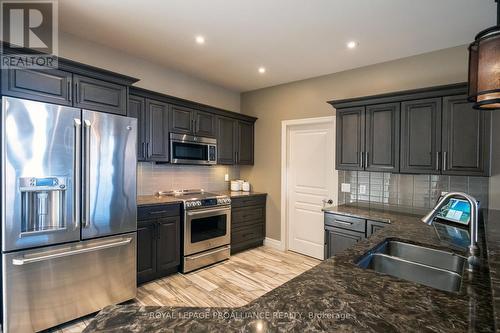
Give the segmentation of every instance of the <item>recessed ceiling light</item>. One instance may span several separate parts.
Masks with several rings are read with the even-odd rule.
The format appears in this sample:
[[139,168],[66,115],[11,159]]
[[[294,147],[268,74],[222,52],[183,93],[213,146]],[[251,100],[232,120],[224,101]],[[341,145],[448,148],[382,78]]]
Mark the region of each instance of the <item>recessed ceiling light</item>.
[[357,47],[358,45],[359,44],[355,41],[350,41],[347,43],[347,47],[350,49],[353,49]]
[[204,44],[205,42],[205,38],[203,36],[199,35],[195,38],[197,44]]
[[261,74],[264,74],[266,72],[266,68],[261,66],[261,67],[258,68],[258,72]]

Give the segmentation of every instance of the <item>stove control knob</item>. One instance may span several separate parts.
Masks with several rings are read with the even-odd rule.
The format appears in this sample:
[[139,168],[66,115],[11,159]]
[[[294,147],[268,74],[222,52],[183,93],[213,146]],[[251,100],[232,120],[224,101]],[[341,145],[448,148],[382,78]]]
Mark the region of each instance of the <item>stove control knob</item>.
[[195,204],[195,206],[201,206],[202,205],[201,201],[196,201]]
[[193,207],[193,202],[186,202],[185,206],[186,204],[186,208],[190,208]]
[[227,204],[231,204],[231,199],[229,198],[227,198],[226,201]]

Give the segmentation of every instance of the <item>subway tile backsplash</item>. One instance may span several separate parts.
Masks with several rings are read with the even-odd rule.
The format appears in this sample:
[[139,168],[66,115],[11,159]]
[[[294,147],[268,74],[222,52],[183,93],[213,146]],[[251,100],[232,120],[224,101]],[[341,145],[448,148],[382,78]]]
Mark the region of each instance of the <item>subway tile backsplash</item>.
[[223,191],[229,188],[228,182],[224,181],[224,175],[228,174],[230,179],[238,179],[240,176],[239,167],[235,166],[221,166],[223,165],[211,166],[181,165],[163,164],[158,164],[146,162],[139,162],[137,169],[137,191],[138,195],[149,195],[159,191],[163,191],[175,189],[196,189],[201,188],[210,191]]
[[[358,171],[339,171],[339,204],[344,204],[375,208],[387,210],[409,212],[417,214],[425,214],[433,207],[440,196],[441,192],[458,191],[469,193],[479,200],[482,207],[488,207],[489,178],[485,177],[452,176],[438,175],[413,175]],[[341,193],[341,183],[351,183],[351,193]]]

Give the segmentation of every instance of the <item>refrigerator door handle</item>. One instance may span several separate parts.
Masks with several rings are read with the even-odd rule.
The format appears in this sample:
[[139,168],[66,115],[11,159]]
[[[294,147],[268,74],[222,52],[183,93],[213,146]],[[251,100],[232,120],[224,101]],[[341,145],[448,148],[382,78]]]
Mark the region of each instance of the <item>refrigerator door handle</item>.
[[76,118],[74,119],[75,133],[74,161],[73,178],[73,186],[74,190],[73,197],[73,218],[74,228],[77,229],[79,228],[80,214],[81,192],[81,128],[81,120]]
[[57,253],[50,254],[27,258],[24,257],[12,259],[12,264],[17,266],[54,259],[64,257],[85,253],[106,249],[117,247],[129,244],[132,240],[132,238],[127,238],[116,242],[93,246],[94,247],[86,247],[74,250]]
[[83,227],[88,228],[91,223],[89,214],[90,208],[90,157],[91,159],[90,152],[91,137],[90,139],[91,131],[91,122],[88,120],[84,120],[84,127],[85,131],[84,136],[85,141],[84,146],[84,170],[83,185],[84,189],[83,208]]

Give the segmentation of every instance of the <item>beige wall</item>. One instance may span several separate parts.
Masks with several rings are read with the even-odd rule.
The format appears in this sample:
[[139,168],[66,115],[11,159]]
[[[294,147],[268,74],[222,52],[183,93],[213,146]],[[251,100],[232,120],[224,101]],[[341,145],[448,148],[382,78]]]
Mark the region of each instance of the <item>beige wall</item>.
[[232,91],[199,79],[181,72],[166,68],[97,43],[86,40],[79,37],[61,32],[59,38],[59,56],[134,77],[140,79],[135,86],[210,105],[236,112],[240,111],[240,96],[239,92]]
[[326,102],[327,100],[348,98],[360,96],[460,82],[467,81],[467,50],[465,46],[461,46],[425,54],[328,75],[259,90],[243,93],[241,99],[241,108],[242,112],[259,118],[256,124],[255,163],[254,167],[240,167],[241,178],[250,180],[256,191],[268,192],[266,236],[275,239],[282,239],[283,235],[280,235],[280,225],[281,139],[281,121],[285,120],[333,115],[335,111]]

